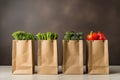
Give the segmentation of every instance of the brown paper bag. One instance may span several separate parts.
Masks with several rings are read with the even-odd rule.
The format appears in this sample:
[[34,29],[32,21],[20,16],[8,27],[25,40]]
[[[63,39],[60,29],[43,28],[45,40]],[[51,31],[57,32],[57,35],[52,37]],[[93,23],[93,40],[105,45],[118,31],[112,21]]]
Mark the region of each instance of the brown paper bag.
[[33,53],[33,41],[31,40],[13,40],[12,43],[12,73],[15,74],[33,74],[34,68]]
[[108,40],[102,41],[104,40],[96,40],[92,41],[87,41],[87,70],[88,74],[109,74],[109,67],[108,52]]
[[83,40],[63,40],[63,73],[65,74],[72,75],[79,74],[83,74]]
[[57,40],[38,40],[38,74],[58,74],[58,59],[57,54],[58,56],[57,49]]

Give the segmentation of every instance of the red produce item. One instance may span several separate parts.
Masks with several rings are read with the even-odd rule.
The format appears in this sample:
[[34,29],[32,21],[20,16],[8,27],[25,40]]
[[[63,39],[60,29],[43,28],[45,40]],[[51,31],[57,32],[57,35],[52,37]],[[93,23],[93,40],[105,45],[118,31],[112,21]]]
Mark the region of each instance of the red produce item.
[[106,38],[102,32],[98,32],[97,35],[99,36],[98,40],[106,40]]
[[91,30],[90,34],[88,34],[86,38],[88,39],[86,40],[93,40],[92,36],[92,32]]
[[92,40],[98,40],[99,38],[99,37],[96,32],[93,32],[92,35]]

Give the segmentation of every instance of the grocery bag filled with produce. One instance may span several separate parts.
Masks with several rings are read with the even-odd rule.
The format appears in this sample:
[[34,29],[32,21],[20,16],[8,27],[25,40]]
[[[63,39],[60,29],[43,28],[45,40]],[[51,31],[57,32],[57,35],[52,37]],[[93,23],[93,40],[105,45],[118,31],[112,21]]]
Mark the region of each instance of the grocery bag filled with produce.
[[39,33],[36,35],[38,40],[38,74],[58,74],[58,58],[57,55],[58,57],[58,52],[57,48],[59,48],[57,46],[58,42],[57,44],[58,34],[51,32],[47,32],[45,33]]
[[94,32],[92,31],[86,36],[87,40],[87,70],[88,74],[109,74],[109,64],[108,49],[108,41],[105,36],[102,32]]
[[69,75],[83,74],[83,33],[81,32],[76,33],[74,32],[66,32],[65,37],[64,35],[63,46],[63,73]]
[[26,33],[23,31],[17,31],[12,34],[12,35],[15,40],[12,41],[12,73],[15,74],[33,74],[34,70],[34,65],[33,54],[34,56],[33,51],[34,53],[33,46],[34,48],[33,44],[33,40],[35,40],[35,39],[34,35],[30,33]]

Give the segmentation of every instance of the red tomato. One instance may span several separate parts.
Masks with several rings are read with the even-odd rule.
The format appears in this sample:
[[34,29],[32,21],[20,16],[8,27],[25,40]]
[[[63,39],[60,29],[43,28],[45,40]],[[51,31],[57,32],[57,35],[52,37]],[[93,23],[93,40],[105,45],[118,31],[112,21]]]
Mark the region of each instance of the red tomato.
[[98,41],[99,40],[106,40],[106,38],[102,32],[98,32],[97,34],[99,37]]
[[88,39],[86,40],[92,40],[92,34],[88,34],[86,38]]
[[104,40],[104,38],[100,36],[99,39],[100,40]]
[[94,40],[98,40],[99,37],[95,31],[92,35],[92,39]]

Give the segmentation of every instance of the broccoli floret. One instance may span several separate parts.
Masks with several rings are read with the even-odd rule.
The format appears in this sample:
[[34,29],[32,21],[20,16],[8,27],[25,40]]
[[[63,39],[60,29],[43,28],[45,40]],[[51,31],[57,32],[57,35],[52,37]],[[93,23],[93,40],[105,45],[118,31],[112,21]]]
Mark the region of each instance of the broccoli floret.
[[76,33],[72,31],[73,32],[66,32],[65,37],[64,35],[64,40],[82,40],[83,38],[83,33],[81,32]]

